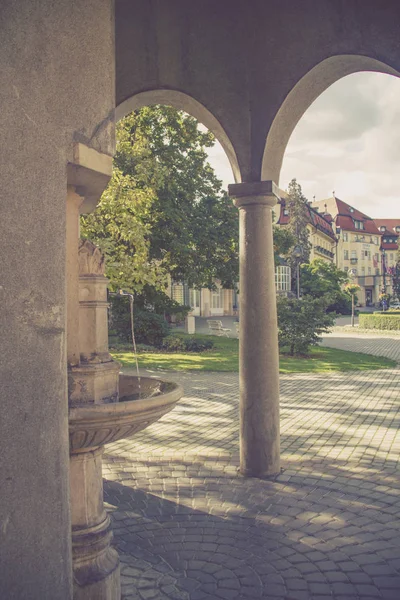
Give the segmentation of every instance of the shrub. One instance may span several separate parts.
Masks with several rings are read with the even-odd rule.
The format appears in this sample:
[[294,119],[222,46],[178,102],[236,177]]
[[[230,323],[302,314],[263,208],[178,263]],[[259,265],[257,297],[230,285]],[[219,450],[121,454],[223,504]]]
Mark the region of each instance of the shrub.
[[167,352],[202,352],[211,349],[214,345],[214,341],[211,336],[191,335],[187,336],[176,334],[171,334],[163,339],[162,349]]
[[[154,312],[143,310],[134,306],[134,330],[136,343],[141,343],[153,346],[160,347],[163,339],[169,334],[170,329],[163,316]],[[117,296],[110,298],[111,309],[109,322],[112,329],[117,335],[120,341],[132,343],[129,298]]]
[[138,310],[134,314],[134,330],[136,342],[157,347],[161,347],[163,340],[169,333],[170,329],[168,324],[165,320],[163,316],[156,313]]
[[366,329],[393,330],[400,330],[400,313],[396,313],[393,311],[389,311],[384,313],[374,313],[370,314],[366,313],[359,315],[359,327]]
[[178,324],[184,321],[186,316],[191,310],[190,306],[181,304],[171,298],[163,291],[155,289],[153,286],[145,285],[141,293],[135,296],[135,306],[140,309],[157,313],[163,315],[168,322],[173,321]]
[[278,326],[279,346],[282,348],[288,348],[290,355],[306,353],[311,345],[317,344],[320,339],[320,334],[329,330],[334,322],[334,315],[326,313],[326,301],[321,298],[313,298],[309,296],[303,296],[301,299],[281,297],[278,300]]

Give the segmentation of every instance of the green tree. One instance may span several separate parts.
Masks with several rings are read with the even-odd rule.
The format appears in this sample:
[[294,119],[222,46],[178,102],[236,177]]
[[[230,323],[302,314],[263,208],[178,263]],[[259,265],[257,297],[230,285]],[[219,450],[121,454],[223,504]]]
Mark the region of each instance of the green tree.
[[154,191],[150,186],[137,187],[131,176],[123,174],[120,169],[115,168],[110,182],[94,212],[81,218],[81,236],[89,239],[99,245],[106,257],[106,274],[110,281],[110,288],[115,291],[121,288],[134,292],[139,292],[147,285],[162,288],[167,284],[167,272],[162,260],[155,260],[150,257],[150,244],[149,237],[151,228],[144,218],[151,210],[154,200]]
[[274,251],[275,263],[279,262],[279,258],[282,257],[287,256],[294,245],[295,245],[296,241],[292,233],[285,227],[273,226],[273,235]]
[[208,162],[207,149],[213,146],[215,139],[211,132],[201,130],[196,119],[171,107],[154,106],[143,108],[131,114],[120,122],[118,130],[118,148],[115,159],[116,166],[134,179],[137,187],[151,187],[154,193],[152,209],[144,215],[143,222],[150,227],[150,259],[162,262],[174,280],[185,280],[192,288],[213,287],[213,279],[220,279],[224,287],[233,287],[238,278],[238,213]]
[[320,259],[316,259],[310,263],[302,265],[300,278],[302,294],[310,296],[314,298],[325,298],[327,303],[327,308],[328,312],[334,312],[349,313],[351,309],[351,296],[343,290],[343,286],[348,280],[348,276],[346,272],[339,269],[332,263]]
[[357,284],[353,282],[350,282],[345,285],[345,291],[351,295],[351,326],[355,327],[354,326],[354,312],[356,295],[361,289],[361,287]]
[[137,292],[152,286],[156,289],[164,289],[167,273],[175,280],[185,280],[192,288],[213,287],[213,279],[219,279],[224,287],[233,287],[238,278],[238,219],[237,210],[225,192],[207,160],[207,149],[215,143],[213,133],[200,130],[196,119],[171,107],[153,106],[136,110],[117,124],[117,149],[114,161],[114,174],[94,213],[82,218],[82,235],[90,238],[102,248],[107,257],[107,274],[114,288],[122,287]]
[[285,206],[289,214],[289,222],[286,229],[292,234],[295,240],[295,244],[290,249],[287,255],[287,261],[292,271],[292,290],[294,288],[298,266],[309,261],[311,246],[309,236],[309,232],[307,226],[310,220],[309,210],[306,197],[303,195],[301,187],[296,179],[292,179],[288,187],[287,192],[288,196],[285,200]]
[[329,330],[333,323],[333,316],[326,313],[326,301],[322,298],[313,298],[309,296],[304,296],[301,298],[296,298],[278,297],[277,307],[278,313],[278,333],[279,345],[284,351],[286,350],[292,356],[295,354],[306,354],[311,345],[316,345],[320,339],[320,334]]

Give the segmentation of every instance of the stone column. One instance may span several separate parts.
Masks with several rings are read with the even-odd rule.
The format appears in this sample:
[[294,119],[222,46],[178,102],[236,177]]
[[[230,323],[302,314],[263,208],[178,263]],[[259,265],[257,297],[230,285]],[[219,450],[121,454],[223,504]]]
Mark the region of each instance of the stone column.
[[[75,248],[70,253],[74,260],[70,285],[73,289],[68,291],[73,313],[67,320],[72,326],[75,339],[71,336],[71,348],[78,352],[79,360],[77,364],[69,364],[68,375],[68,395],[70,409],[118,402],[118,384],[119,364],[113,361],[108,351],[107,314],[107,280],[104,274],[104,258],[99,249],[90,241],[70,236]],[[117,552],[110,546],[112,535],[109,518],[104,509],[103,501],[102,462],[103,447],[96,444],[91,437],[91,431],[83,430],[80,435],[80,445],[70,447],[70,479],[74,600],[120,600],[120,588],[119,558]],[[100,431],[106,427],[100,420],[98,427]],[[79,213],[75,214],[79,224]]]
[[279,405],[279,362],[272,223],[272,209],[277,201],[276,186],[270,180],[262,182],[235,184],[229,186],[229,192],[239,210],[240,236],[240,275],[239,282],[240,304],[240,337],[239,348],[240,398],[240,468],[243,475],[264,478],[280,472]]
[[102,470],[102,459],[103,447],[86,448],[81,451],[72,452],[70,458],[71,502],[72,538],[73,567],[74,575],[74,600],[120,600],[120,585],[119,558],[117,553],[110,545],[112,538],[112,534],[109,517],[104,510],[103,497]]

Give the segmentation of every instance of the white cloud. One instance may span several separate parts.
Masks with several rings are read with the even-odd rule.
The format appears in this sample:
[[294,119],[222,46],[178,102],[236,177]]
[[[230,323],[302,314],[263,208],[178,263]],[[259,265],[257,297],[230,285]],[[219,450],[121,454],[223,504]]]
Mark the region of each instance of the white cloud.
[[[317,200],[330,196],[334,190],[337,196],[373,217],[385,217],[400,218],[400,184],[398,177],[400,162],[400,79],[385,74],[362,72],[343,78],[329,88],[311,105],[297,125],[287,146],[281,174],[280,186],[286,188],[293,176],[301,183],[304,194],[311,200],[315,194]],[[209,154],[211,164],[226,187],[233,182],[232,170],[223,148],[217,143]]]
[[306,112],[293,133],[285,154],[280,184],[284,188],[293,176],[301,183],[305,195],[311,199],[315,195],[318,200],[330,196],[334,189],[337,196],[368,214],[377,217],[400,217],[400,188],[398,181],[400,154],[400,79],[387,75],[372,73],[359,73],[343,78],[323,93]]

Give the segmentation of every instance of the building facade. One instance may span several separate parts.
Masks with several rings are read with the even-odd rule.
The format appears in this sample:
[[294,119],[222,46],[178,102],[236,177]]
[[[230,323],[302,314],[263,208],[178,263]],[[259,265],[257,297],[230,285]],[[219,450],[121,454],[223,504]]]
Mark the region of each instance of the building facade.
[[211,291],[207,288],[197,289],[190,288],[187,284],[180,282],[171,282],[170,287],[169,294],[172,299],[183,305],[190,306],[194,316],[212,317],[213,316],[233,316],[237,314],[238,300],[238,296],[235,290],[223,288],[219,281],[215,281],[216,289]]
[[336,232],[337,242],[335,259],[337,267],[349,273],[361,289],[358,295],[358,303],[363,306],[371,306],[378,303],[383,284],[382,273],[381,234],[373,219],[337,197],[333,197],[313,203],[313,207],[323,214],[328,212],[332,217]]
[[[335,250],[337,242],[334,230],[332,225],[333,221],[332,216],[326,212],[323,215],[309,204],[307,206],[309,222],[307,227],[311,244],[310,261],[317,259],[321,259],[327,262],[334,262],[335,258]],[[279,216],[276,224],[279,226],[285,226],[289,224],[290,220],[290,215],[285,200],[286,193],[282,192],[282,197],[278,206]]]
[[400,233],[400,219],[374,219],[375,224],[380,232],[381,236],[381,256],[382,278],[382,288],[389,294],[393,294],[392,276],[393,276],[398,258],[398,240]]

